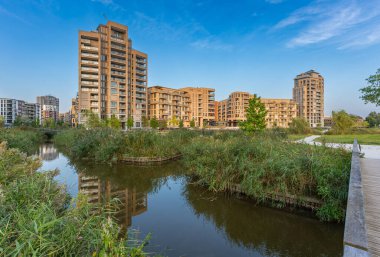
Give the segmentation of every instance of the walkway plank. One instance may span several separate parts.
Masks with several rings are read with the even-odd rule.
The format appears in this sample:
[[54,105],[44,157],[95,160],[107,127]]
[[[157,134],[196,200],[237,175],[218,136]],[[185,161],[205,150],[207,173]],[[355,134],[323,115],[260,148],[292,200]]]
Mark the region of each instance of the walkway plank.
[[380,159],[372,159],[362,158],[361,161],[362,181],[364,200],[365,218],[367,230],[368,240],[368,246],[371,256],[380,256],[380,185]]

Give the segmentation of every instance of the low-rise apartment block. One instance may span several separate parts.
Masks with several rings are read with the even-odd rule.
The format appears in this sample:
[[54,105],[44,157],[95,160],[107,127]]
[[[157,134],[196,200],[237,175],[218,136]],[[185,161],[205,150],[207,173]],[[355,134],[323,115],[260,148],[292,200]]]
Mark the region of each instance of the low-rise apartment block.
[[[249,99],[254,97],[254,95],[247,92],[234,92],[230,94],[229,98],[222,101],[218,101],[216,104],[216,110],[215,114],[218,124],[224,124],[229,127],[237,127],[241,121],[246,121],[246,110],[249,105]],[[266,123],[268,128],[277,127],[281,127],[285,128],[288,127],[293,118],[297,117],[297,106],[296,102],[290,99],[271,99],[265,98],[260,100],[264,104],[267,111],[266,119]]]
[[293,119],[297,117],[297,103],[291,99],[276,99],[262,98],[261,101],[264,104],[267,111],[266,118],[265,117],[267,129],[268,128],[278,127],[283,128],[288,128]]
[[41,124],[41,106],[37,103],[28,103],[22,100],[13,99],[7,98],[0,98],[0,116],[2,116],[4,120],[4,126],[12,126],[18,116],[23,119],[21,120],[31,123],[37,123]]
[[191,113],[190,108],[190,99],[189,94],[184,91],[178,89],[174,89],[160,86],[155,86],[148,88],[148,107],[149,117],[151,118],[155,117],[159,120],[170,120],[174,117],[177,121],[181,120],[184,122],[184,126],[187,127],[190,125],[190,117]]
[[195,120],[195,126],[199,127],[203,127],[205,125],[213,125],[215,122],[215,89],[210,88],[192,87],[187,87],[179,89],[187,94],[188,94],[190,102],[190,120]]

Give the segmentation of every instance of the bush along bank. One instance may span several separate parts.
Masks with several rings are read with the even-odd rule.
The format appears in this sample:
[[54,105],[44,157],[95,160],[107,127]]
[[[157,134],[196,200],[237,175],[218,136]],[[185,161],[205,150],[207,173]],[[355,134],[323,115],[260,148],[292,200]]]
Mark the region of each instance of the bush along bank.
[[70,201],[69,197],[64,188],[56,183],[53,178],[56,172],[35,172],[40,166],[40,160],[33,157],[28,157],[16,149],[8,149],[5,143],[0,143],[0,254],[4,256],[145,256],[143,249],[145,242],[129,241],[119,234],[119,228],[116,222],[111,218],[112,208],[106,209],[88,204],[86,199],[80,196],[77,200]]
[[345,208],[347,197],[351,155],[346,150],[290,143],[275,137],[257,136],[252,137],[243,135],[239,137],[233,137],[222,140],[214,137],[202,138],[195,138],[188,146],[183,149],[183,159],[185,164],[196,176],[199,183],[207,185],[210,190],[217,191],[223,191],[236,185],[249,196],[254,198],[261,202],[268,201],[268,195],[290,195],[300,197],[311,197],[321,201],[321,205],[316,212],[318,218],[324,221],[343,221],[345,214]]
[[196,134],[196,132],[187,130],[180,130],[172,131],[163,134],[156,131],[135,131],[125,132],[109,128],[98,128],[89,130],[81,129],[73,129],[64,131],[55,136],[54,141],[57,146],[71,157],[79,159],[86,158],[101,162],[117,161],[130,160],[134,158],[138,159],[141,157],[154,160],[159,159],[164,159],[177,158],[181,153],[182,146],[188,143]]
[[0,143],[6,141],[10,148],[17,148],[26,153],[31,154],[35,153],[38,149],[39,144],[43,142],[44,138],[43,134],[35,130],[24,129],[16,128],[0,128]]

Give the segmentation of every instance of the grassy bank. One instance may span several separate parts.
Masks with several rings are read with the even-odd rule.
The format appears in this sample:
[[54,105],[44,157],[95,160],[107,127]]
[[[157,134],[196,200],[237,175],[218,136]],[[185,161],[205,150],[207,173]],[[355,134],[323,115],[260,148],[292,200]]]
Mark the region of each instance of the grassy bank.
[[55,171],[42,173],[36,171],[41,164],[39,160],[29,157],[15,149],[7,149],[6,144],[0,143],[0,256],[145,256],[142,249],[145,244],[134,241],[129,241],[123,236],[119,237],[119,227],[110,217],[112,210],[88,205],[87,200],[81,197],[71,202],[63,186],[58,185],[53,179]]
[[120,160],[124,157],[170,157],[180,154],[182,146],[187,143],[195,136],[196,132],[187,130],[177,130],[162,134],[156,131],[132,131],[127,133],[109,128],[103,128],[90,130],[80,129],[75,129],[64,131],[58,134],[54,139],[57,146],[68,154],[71,158],[89,158],[101,162],[105,162],[113,160]]
[[0,142],[8,141],[7,142],[9,147],[12,148],[17,148],[26,153],[31,154],[36,152],[40,143],[43,141],[44,137],[42,133],[35,131],[37,130],[23,129],[15,128],[7,129],[4,128],[0,129]]
[[184,164],[196,175],[200,183],[208,185],[209,189],[216,191],[222,191],[231,184],[240,184],[245,192],[260,201],[265,201],[267,194],[289,194],[299,196],[311,196],[323,201],[322,207],[317,211],[317,215],[321,220],[332,221],[342,221],[344,217],[348,188],[351,154],[341,149],[333,149],[286,142],[277,138],[262,136],[251,137],[247,136],[241,136],[222,140],[214,137],[202,138],[195,138],[184,150]]
[[312,134],[304,134],[306,135],[298,134],[289,134],[288,137],[289,140],[294,141],[300,140],[305,138],[311,135]]
[[347,135],[325,135],[316,139],[315,141],[320,142],[333,143],[337,143],[352,144],[355,138],[357,139],[359,144],[370,145],[380,145],[380,134],[351,134]]

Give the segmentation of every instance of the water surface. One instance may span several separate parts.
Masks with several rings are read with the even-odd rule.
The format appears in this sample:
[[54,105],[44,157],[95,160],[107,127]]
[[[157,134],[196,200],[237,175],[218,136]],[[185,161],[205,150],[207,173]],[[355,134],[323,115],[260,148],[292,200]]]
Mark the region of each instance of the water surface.
[[44,160],[42,170],[48,170],[58,168],[61,172],[56,179],[60,182],[66,184],[69,193],[74,197],[80,191],[88,195],[89,201],[99,203],[108,201],[115,197],[119,199],[118,204],[119,210],[117,216],[119,223],[123,229],[137,229],[141,232],[138,237],[142,239],[150,232],[152,236],[147,250],[167,256],[307,256],[342,256],[343,224],[326,224],[307,216],[255,205],[252,201],[223,194],[216,194],[192,184],[186,175],[180,162],[174,162],[158,166],[132,166],[124,164],[108,165],[99,165],[89,161],[72,162],[51,144],[45,144],[40,147],[40,155]]

